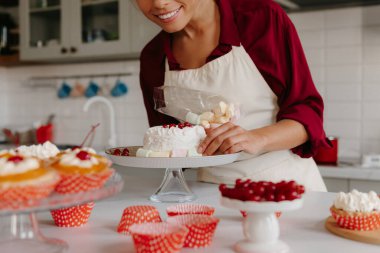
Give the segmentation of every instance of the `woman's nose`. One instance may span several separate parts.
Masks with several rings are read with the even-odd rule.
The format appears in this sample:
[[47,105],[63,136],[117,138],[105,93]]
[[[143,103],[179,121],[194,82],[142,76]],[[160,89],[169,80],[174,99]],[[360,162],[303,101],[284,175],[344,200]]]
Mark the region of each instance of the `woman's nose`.
[[158,9],[163,9],[167,6],[170,1],[174,1],[172,0],[153,0],[154,7]]

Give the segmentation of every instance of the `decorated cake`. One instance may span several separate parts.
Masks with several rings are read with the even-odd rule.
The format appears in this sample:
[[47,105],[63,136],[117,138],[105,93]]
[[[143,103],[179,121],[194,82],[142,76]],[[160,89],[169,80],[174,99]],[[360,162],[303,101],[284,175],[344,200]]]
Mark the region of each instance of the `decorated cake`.
[[194,126],[186,122],[185,123],[156,126],[148,129],[144,137],[144,144],[142,148],[138,149],[136,156],[141,157],[183,157],[202,156],[197,151],[199,145],[206,136],[205,129],[201,126]]
[[373,191],[368,192],[370,193],[363,193],[356,190],[353,190],[349,193],[340,192],[336,198],[330,210],[334,219],[336,220],[337,224],[341,227],[352,230],[366,231],[375,230],[380,228],[380,200],[378,195]]

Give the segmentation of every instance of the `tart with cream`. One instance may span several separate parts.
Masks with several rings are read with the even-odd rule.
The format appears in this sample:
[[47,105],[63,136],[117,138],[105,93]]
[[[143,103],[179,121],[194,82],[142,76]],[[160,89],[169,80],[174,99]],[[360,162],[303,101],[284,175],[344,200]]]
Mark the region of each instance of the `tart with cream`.
[[17,204],[18,202],[22,202],[41,199],[47,197],[54,189],[59,182],[60,178],[57,172],[45,167],[42,161],[34,157],[29,157],[18,154],[15,154],[7,152],[2,152],[0,155],[0,201],[3,204]]
[[331,206],[330,210],[333,217],[336,221],[339,226],[346,229],[364,231],[368,231],[375,230],[380,228],[380,200],[378,195],[373,191],[368,192],[370,193],[363,193],[353,189],[350,193],[346,193],[342,192],[338,193],[333,205]]

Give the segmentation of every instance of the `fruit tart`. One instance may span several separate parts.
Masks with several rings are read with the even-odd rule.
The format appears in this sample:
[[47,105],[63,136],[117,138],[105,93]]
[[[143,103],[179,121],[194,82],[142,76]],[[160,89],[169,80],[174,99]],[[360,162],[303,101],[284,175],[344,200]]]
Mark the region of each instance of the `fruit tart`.
[[17,205],[25,205],[27,201],[30,205],[32,200],[38,200],[47,197],[54,189],[60,180],[59,174],[53,170],[45,167],[41,160],[34,158],[8,152],[2,152],[0,155],[0,200],[1,206],[10,206],[14,207]]
[[363,193],[353,189],[350,193],[339,192],[333,204],[330,209],[332,215],[335,220],[340,227],[351,230],[368,231],[376,230],[380,228],[380,200],[378,195],[373,191],[368,192],[370,193]]
[[[107,158],[99,155],[91,148],[76,148],[66,150],[57,155],[56,160],[50,165],[60,174],[61,179],[55,190],[57,193],[64,194],[83,192],[95,189],[101,188],[113,173],[113,171],[110,167],[111,164]],[[92,202],[79,206],[51,211],[52,215],[57,226],[75,226],[80,226],[86,223],[94,205]]]

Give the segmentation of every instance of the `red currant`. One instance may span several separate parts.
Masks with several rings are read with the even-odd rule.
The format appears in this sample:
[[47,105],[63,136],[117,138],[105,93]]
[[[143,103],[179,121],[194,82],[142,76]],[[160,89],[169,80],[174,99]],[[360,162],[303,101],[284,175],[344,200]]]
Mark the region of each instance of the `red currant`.
[[121,151],[120,149],[114,149],[113,154],[113,155],[118,156],[120,156],[122,152]]
[[228,189],[227,188],[226,184],[221,184],[219,185],[219,189],[222,193],[226,190],[224,189]]
[[165,124],[161,127],[165,128],[169,128],[169,125]]
[[18,163],[24,160],[24,158],[20,156],[11,156],[13,157],[9,157],[7,160],[7,161],[15,163]]
[[129,152],[128,148],[124,148],[121,154],[123,156],[129,156]]
[[91,156],[88,152],[84,151],[80,151],[80,152],[76,154],[76,157],[83,161],[86,160],[90,160],[91,158]]
[[268,201],[275,201],[275,195],[272,193],[266,193],[265,196],[265,200]]
[[169,124],[169,128],[176,127],[176,125],[174,124]]
[[303,194],[305,191],[305,187],[302,185],[298,185],[296,189],[298,193],[299,194]]
[[286,200],[286,198],[284,194],[278,194],[276,197],[275,201],[278,202]]

